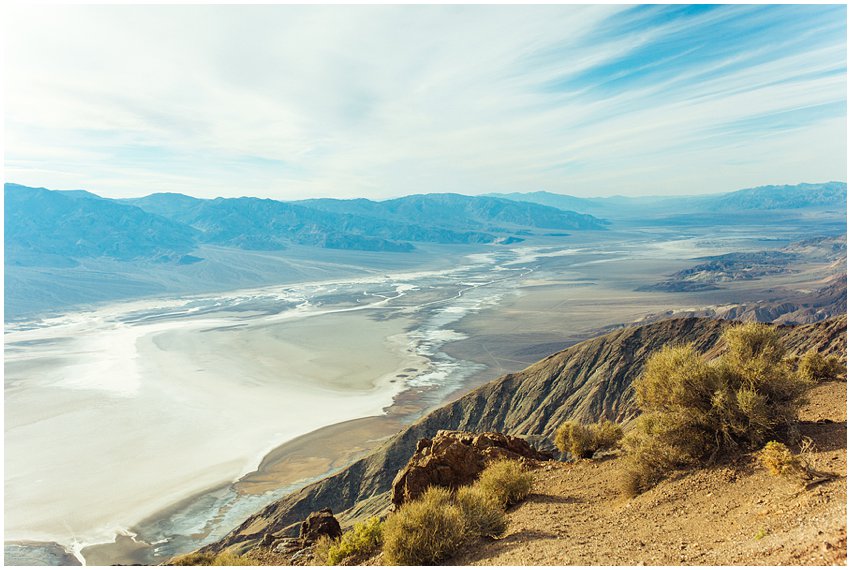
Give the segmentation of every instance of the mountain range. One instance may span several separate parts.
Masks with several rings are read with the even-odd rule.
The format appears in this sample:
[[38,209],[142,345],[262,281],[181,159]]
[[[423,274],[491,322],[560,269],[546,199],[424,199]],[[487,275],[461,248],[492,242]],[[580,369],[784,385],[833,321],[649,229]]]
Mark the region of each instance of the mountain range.
[[827,182],[814,184],[804,183],[796,185],[771,185],[745,189],[722,194],[702,195],[629,197],[619,196],[596,198],[584,198],[542,191],[523,193],[489,194],[487,196],[533,203],[611,218],[630,219],[663,215],[707,213],[743,215],[754,212],[792,210],[810,210],[817,209],[845,211],[847,203],[847,184],[843,182]]
[[75,265],[77,259],[101,257],[123,261],[138,259],[165,262],[190,263],[198,259],[188,254],[203,243],[248,250],[271,251],[284,249],[293,244],[333,249],[399,252],[414,251],[416,243],[460,244],[515,243],[536,232],[604,230],[611,225],[605,218],[624,220],[662,215],[708,215],[753,212],[822,209],[844,211],[847,197],[845,182],[791,186],[769,186],[716,195],[692,197],[584,198],[542,192],[481,196],[453,194],[423,194],[382,201],[321,199],[286,202],[248,197],[203,199],[172,193],[157,193],[141,198],[112,200],[82,190],[56,191],[8,183],[4,185],[6,265],[58,267]]
[[522,240],[521,233],[529,228],[557,230],[604,230],[607,223],[594,217],[536,204],[494,198],[444,194],[412,196],[383,202],[364,200],[315,200],[288,202],[256,198],[200,199],[178,194],[162,193],[136,199],[111,200],[83,191],[58,191],[5,184],[7,264],[73,264],[73,258],[104,257],[118,260],[145,259],[158,260],[180,259],[199,244],[213,244],[249,250],[281,250],[292,244],[338,249],[403,252],[413,250],[416,242],[450,244],[479,243],[509,243]]

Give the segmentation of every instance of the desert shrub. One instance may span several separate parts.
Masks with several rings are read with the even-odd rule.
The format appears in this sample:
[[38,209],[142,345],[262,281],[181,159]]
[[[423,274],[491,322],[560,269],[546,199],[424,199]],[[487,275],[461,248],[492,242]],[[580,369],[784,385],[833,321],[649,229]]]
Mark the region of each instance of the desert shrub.
[[216,554],[211,553],[204,553],[194,552],[174,557],[170,561],[169,559],[168,565],[179,566],[211,566]]
[[414,566],[437,563],[451,556],[462,544],[466,535],[465,519],[461,508],[453,503],[451,490],[432,486],[418,500],[402,505],[399,510],[389,516],[383,525],[384,547],[384,562],[394,565]]
[[246,556],[242,556],[225,552],[217,555],[213,561],[212,566],[257,566],[261,565],[261,561]]
[[584,458],[588,459],[593,457],[596,452],[614,448],[623,436],[623,431],[618,425],[608,420],[601,420],[598,424],[582,425],[577,422],[569,421],[560,426],[555,435],[555,443],[559,450],[570,453],[576,459]]
[[760,463],[773,475],[781,475],[796,478],[794,477],[806,478],[809,472],[808,464],[799,456],[794,455],[788,447],[782,443],[775,441],[769,441],[757,456]]
[[838,358],[832,355],[826,357],[821,354],[815,349],[812,349],[802,356],[798,364],[798,373],[804,380],[815,383],[836,380],[842,372],[842,365]]
[[623,429],[617,424],[609,420],[605,419],[591,426],[591,429],[597,451],[604,451],[614,449],[619,443],[623,437]]
[[483,470],[476,485],[484,492],[495,498],[498,503],[503,506],[510,506],[526,498],[531,492],[533,480],[532,474],[526,471],[520,462],[509,460],[500,460],[492,463]]
[[631,472],[624,486],[645,490],[657,482],[671,469],[713,462],[720,454],[758,448],[771,437],[787,433],[793,425],[808,383],[792,373],[783,360],[785,352],[775,329],[766,325],[751,323],[729,328],[723,336],[728,351],[715,363],[709,364],[689,345],[664,348],[649,358],[643,374],[634,384],[637,403],[643,413],[637,422],[635,431],[623,444],[628,456],[627,471]]
[[507,517],[499,500],[478,485],[459,488],[456,492],[455,502],[460,508],[464,517],[466,532],[471,535],[478,536],[496,537],[505,532],[508,523]]
[[331,547],[335,545],[338,540],[332,539],[326,535],[320,535],[313,545],[313,556],[310,562],[310,565],[319,566],[329,565],[329,555]]
[[373,517],[366,521],[354,524],[353,528],[343,534],[337,541],[333,541],[328,548],[327,555],[324,563],[328,565],[338,565],[345,560],[360,562],[370,557],[380,549],[382,542],[382,528],[383,524],[378,517]]
[[195,552],[184,555],[178,556],[169,561],[168,565],[179,566],[254,566],[261,565],[259,561],[246,556],[242,556],[227,552],[217,553],[219,554]]
[[590,458],[594,455],[593,440],[593,436],[589,427],[573,421],[567,421],[559,427],[555,435],[555,442],[556,446],[560,451],[570,453],[575,459],[584,458]]

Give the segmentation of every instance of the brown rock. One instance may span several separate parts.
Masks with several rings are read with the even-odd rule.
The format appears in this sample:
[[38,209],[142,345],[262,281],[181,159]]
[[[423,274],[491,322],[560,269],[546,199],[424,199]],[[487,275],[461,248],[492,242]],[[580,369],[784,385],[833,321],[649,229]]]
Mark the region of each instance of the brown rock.
[[314,543],[320,536],[328,536],[332,539],[339,538],[342,534],[341,527],[330,509],[323,509],[319,511],[311,513],[301,525],[299,537],[304,546]]
[[417,443],[416,452],[405,467],[399,471],[392,485],[391,501],[396,506],[417,498],[430,486],[437,486],[455,488],[473,483],[487,464],[495,460],[508,459],[525,461],[532,460],[542,461],[552,458],[536,450],[523,439],[494,432],[476,434],[468,432],[441,430],[431,439],[422,439]]

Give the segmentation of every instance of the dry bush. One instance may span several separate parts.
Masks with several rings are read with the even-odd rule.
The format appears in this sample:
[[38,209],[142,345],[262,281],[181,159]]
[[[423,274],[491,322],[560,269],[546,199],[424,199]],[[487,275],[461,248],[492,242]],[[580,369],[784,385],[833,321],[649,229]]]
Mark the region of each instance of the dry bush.
[[507,517],[499,500],[477,485],[462,487],[457,490],[455,496],[455,502],[460,508],[464,516],[466,532],[474,536],[483,536],[495,538],[501,535],[506,530],[508,523]]
[[257,566],[261,565],[261,561],[245,556],[241,556],[225,552],[217,555],[213,561],[212,566]]
[[587,458],[591,458],[596,450],[593,447],[593,437],[590,428],[577,422],[569,421],[560,426],[555,435],[555,443],[557,448],[563,452],[570,453],[574,459]]
[[315,542],[313,548],[313,556],[310,562],[310,565],[319,566],[329,565],[329,555],[331,547],[335,545],[337,541],[326,535],[320,535],[318,539]]
[[476,485],[484,492],[495,498],[500,505],[509,506],[518,503],[527,497],[531,492],[533,481],[533,475],[525,470],[521,462],[509,460],[500,460],[492,463],[482,472]]
[[618,446],[624,434],[621,426],[609,420],[605,419],[591,426],[592,433],[597,451],[605,451],[613,449]]
[[719,455],[758,448],[773,436],[788,434],[795,422],[797,413],[809,383],[794,375],[784,361],[785,351],[774,328],[755,322],[728,328],[723,337],[728,350],[716,363],[707,363],[691,345],[666,347],[649,358],[643,374],[634,384],[637,402],[643,413],[637,423],[635,432],[624,443],[628,458],[625,492],[646,490],[672,469],[714,462]]
[[174,566],[211,566],[216,554],[211,553],[205,553],[193,552],[186,554],[177,556],[168,561],[167,565]]
[[194,552],[184,555],[178,556],[170,560],[168,565],[173,566],[256,566],[260,565],[260,561],[254,559],[246,556],[241,556],[227,552],[217,553],[219,554]]
[[324,565],[339,565],[344,561],[355,564],[364,561],[379,551],[382,544],[382,528],[383,524],[378,517],[373,517],[366,521],[355,524],[352,529],[346,532],[337,540],[330,543],[327,550],[327,554],[324,558]]
[[560,426],[555,435],[555,444],[560,451],[569,453],[576,459],[591,459],[597,452],[615,448],[624,434],[620,426],[608,420],[601,420],[598,424],[584,425],[571,421],[566,422]]
[[808,466],[799,456],[795,456],[787,446],[782,443],[775,441],[769,441],[757,456],[761,464],[773,475],[781,475],[785,476],[806,478],[809,472]]
[[387,518],[383,526],[384,544],[384,561],[388,564],[414,566],[438,563],[455,553],[466,537],[466,528],[464,515],[460,507],[452,503],[452,492],[446,489],[432,486],[418,500],[405,504]]
[[815,383],[837,380],[842,372],[842,365],[840,361],[837,357],[832,355],[825,357],[814,348],[802,356],[798,364],[798,373],[804,380]]

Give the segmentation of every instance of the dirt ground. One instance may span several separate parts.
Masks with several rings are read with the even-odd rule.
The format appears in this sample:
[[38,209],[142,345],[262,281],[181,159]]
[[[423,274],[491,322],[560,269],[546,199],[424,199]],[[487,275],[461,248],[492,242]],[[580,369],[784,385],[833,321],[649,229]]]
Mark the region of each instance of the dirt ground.
[[473,542],[447,564],[468,565],[842,565],[847,563],[847,487],[846,480],[847,415],[846,382],[830,382],[818,386],[810,392],[810,402],[800,413],[802,435],[813,439],[815,451],[806,455],[815,470],[833,475],[828,481],[806,489],[800,482],[770,474],[751,457],[744,457],[736,463],[675,475],[655,488],[630,500],[619,494],[620,458],[545,465],[538,471],[534,495],[510,512],[510,526],[504,538]]

